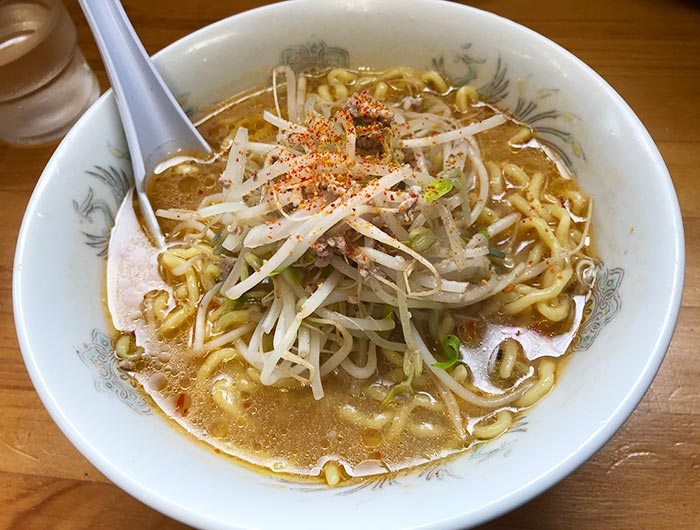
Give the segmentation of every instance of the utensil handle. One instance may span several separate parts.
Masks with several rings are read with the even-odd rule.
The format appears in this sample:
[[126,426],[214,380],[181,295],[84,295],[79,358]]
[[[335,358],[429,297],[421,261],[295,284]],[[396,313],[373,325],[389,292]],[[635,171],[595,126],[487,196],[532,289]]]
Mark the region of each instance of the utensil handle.
[[211,152],[210,147],[189,120],[167,87],[151,61],[118,0],[80,0],[80,4],[97,43],[115,94],[132,161],[137,192],[142,212],[149,227],[162,247],[163,242],[156,218],[145,194],[145,180],[163,160],[179,152]]

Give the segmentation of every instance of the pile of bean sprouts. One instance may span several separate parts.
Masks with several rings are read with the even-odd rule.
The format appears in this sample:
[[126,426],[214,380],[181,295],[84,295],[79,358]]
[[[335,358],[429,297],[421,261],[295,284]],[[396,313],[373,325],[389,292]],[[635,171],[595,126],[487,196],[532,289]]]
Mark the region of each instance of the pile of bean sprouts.
[[[159,217],[176,221],[160,264],[176,286],[174,303],[162,292],[149,302],[163,334],[191,324],[191,355],[211,356],[223,348],[233,349],[257,372],[263,385],[280,385],[291,382],[308,386],[316,399],[324,398],[323,378],[339,369],[358,379],[368,379],[376,373],[379,354],[390,351],[402,355],[405,380],[397,390],[409,388],[413,377],[427,369],[439,380],[448,409],[455,412],[455,397],[474,405],[492,409],[522,399],[553,371],[549,364],[499,395],[485,395],[441,365],[442,354],[425,332],[432,325],[442,336],[452,331],[457,310],[492,298],[498,300],[498,311],[511,316],[529,310],[550,321],[561,321],[571,313],[571,300],[564,292],[575,282],[589,286],[593,263],[586,253],[592,201],[570,189],[566,203],[543,192],[544,175],[530,174],[512,163],[502,167],[483,160],[477,135],[513,121],[496,109],[482,121],[469,122],[465,110],[482,104],[472,86],[451,90],[437,73],[402,69],[367,78],[348,70],[333,70],[318,90],[307,90],[308,79],[283,66],[273,71],[275,112],[264,111],[263,119],[277,130],[275,143],[252,142],[245,127],[232,131],[220,191],[204,198],[197,210],[158,210]],[[429,105],[421,104],[420,91],[388,106],[383,103],[391,76],[439,94],[456,90],[452,106],[433,98]],[[510,143],[521,144],[532,138],[532,131],[524,125]],[[502,216],[490,205],[495,199],[511,204],[511,212]],[[525,233],[531,242],[525,249],[507,248]]]

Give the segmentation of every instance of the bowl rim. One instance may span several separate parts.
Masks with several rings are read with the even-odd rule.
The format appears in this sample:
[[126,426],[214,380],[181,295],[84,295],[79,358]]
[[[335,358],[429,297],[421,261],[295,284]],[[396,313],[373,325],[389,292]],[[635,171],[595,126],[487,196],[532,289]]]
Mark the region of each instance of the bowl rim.
[[[601,90],[638,129],[644,139],[644,146],[654,163],[655,172],[670,195],[673,255],[674,267],[662,323],[656,341],[648,348],[649,354],[639,376],[612,414],[574,451],[521,488],[507,493],[490,504],[415,528],[446,529],[480,524],[506,513],[531,500],[559,482],[585,462],[617,432],[642,399],[659,369],[671,340],[680,309],[685,269],[685,254],[684,233],[680,208],[671,177],[661,155],[650,134],[623,98],[593,69],[562,46],[523,25],[496,14],[466,5],[452,4],[453,7],[492,18],[495,22],[509,26],[554,51],[573,64],[584,74],[597,83]],[[202,518],[202,514],[172,501],[147,488],[134,477],[119,469],[80,432],[65,413],[44,379],[25,324],[28,309],[23,302],[23,274],[21,265],[28,245],[28,233],[45,188],[56,171],[57,160],[81,131],[86,117],[100,111],[114,95],[110,87],[92,106],[61,141],[45,167],[32,194],[24,214],[16,246],[12,282],[14,318],[20,349],[33,385],[43,404],[62,432],[87,460],[122,490],[151,507],[182,522],[192,525],[207,524],[212,527],[231,528],[248,528],[235,523]],[[306,4],[323,3],[323,0],[292,0],[287,2],[266,5],[230,16],[203,27],[175,41],[153,55],[156,64],[178,47],[185,47],[198,41],[206,33],[219,31],[233,20],[241,24],[250,16],[258,16],[263,13],[295,9]],[[436,0],[410,0],[405,3],[409,8],[444,5],[449,3]],[[381,0],[377,3],[389,4],[391,0]]]

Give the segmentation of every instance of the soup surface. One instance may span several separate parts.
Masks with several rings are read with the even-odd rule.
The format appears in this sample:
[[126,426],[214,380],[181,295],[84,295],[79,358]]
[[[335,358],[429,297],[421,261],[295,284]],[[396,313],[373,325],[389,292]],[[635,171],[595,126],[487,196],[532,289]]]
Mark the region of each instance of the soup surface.
[[271,85],[240,94],[210,112],[198,126],[215,151],[208,160],[190,159],[151,177],[148,193],[169,244],[157,259],[162,287],[147,292],[127,333],[116,342],[121,367],[133,374],[168,416],[216,448],[262,468],[303,477],[317,477],[333,485],[348,479],[392,472],[461,453],[506,431],[520,414],[548,393],[580,324],[597,266],[589,251],[591,203],[561,162],[524,126],[481,99],[474,87],[451,87],[436,73],[401,67],[382,72],[338,70],[302,75],[277,67]]

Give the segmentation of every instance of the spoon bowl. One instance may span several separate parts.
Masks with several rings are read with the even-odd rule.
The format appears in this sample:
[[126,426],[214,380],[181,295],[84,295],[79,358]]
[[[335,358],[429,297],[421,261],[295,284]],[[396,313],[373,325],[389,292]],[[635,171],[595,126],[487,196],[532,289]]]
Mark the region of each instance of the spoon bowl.
[[154,66],[140,41],[119,0],[79,0],[95,39],[113,87],[132,162],[136,192],[142,213],[152,236],[160,248],[164,246],[163,236],[146,193],[147,177],[154,172],[163,161],[179,154],[193,152],[210,153],[211,149],[186,115]]

